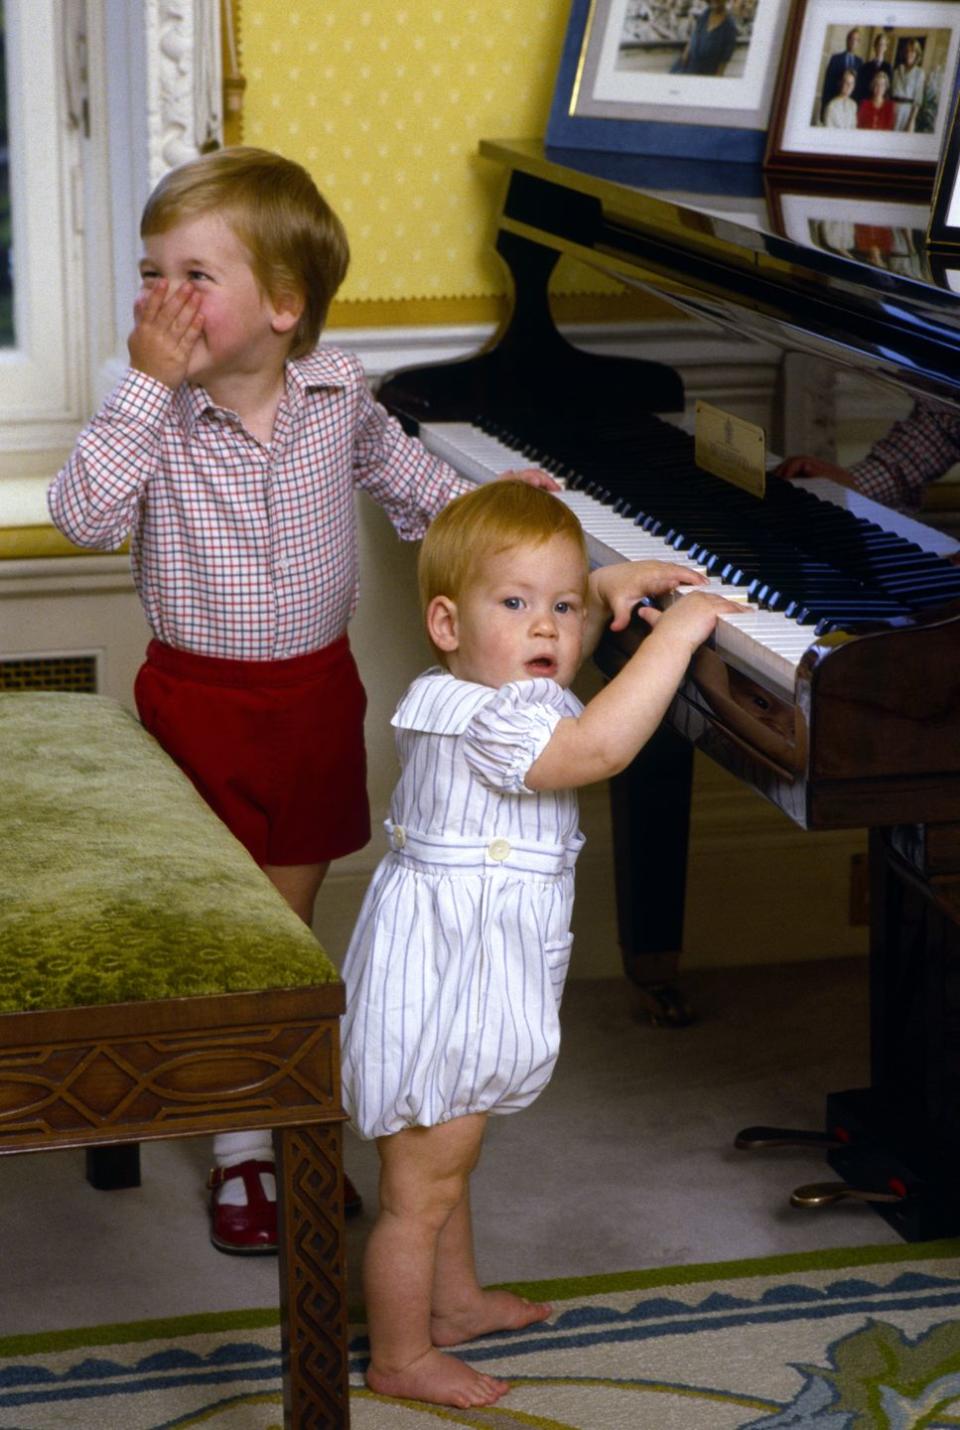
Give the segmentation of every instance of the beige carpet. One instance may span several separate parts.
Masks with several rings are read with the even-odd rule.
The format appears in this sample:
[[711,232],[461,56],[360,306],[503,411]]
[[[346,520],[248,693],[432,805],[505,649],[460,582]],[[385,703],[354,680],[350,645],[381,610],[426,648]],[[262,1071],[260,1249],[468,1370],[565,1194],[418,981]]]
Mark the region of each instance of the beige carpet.
[[[899,1430],[960,1425],[960,1241],[831,1251],[522,1285],[518,1290],[554,1301],[555,1313],[548,1324],[474,1342],[464,1358],[513,1382],[509,1394],[488,1410],[457,1411],[383,1399],[363,1389],[366,1338],[361,1325],[351,1331],[351,1409],[353,1430],[439,1430],[444,1424],[506,1430],[727,1430],[748,1426],[758,1430]],[[7,1339],[0,1343],[0,1429],[7,1430],[179,1430],[279,1430],[282,1421],[276,1312],[252,1311]]]

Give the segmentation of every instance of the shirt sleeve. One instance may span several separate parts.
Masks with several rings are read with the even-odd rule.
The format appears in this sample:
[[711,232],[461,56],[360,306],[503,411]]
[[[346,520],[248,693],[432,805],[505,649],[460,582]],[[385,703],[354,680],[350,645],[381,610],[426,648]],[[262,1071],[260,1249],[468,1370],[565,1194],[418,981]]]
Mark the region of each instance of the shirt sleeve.
[[361,388],[354,462],[355,480],[385,511],[402,539],[417,540],[423,535],[430,522],[450,500],[473,486],[444,461],[428,452],[419,440],[408,435],[397,420],[375,401],[364,384]]
[[175,392],[158,380],[130,369],[79,437],[66,464],[48,489],[48,505],[54,525],[76,545],[112,551],[121,545],[136,523],[143,491],[159,464],[163,431]]
[[919,507],[923,486],[938,478],[960,459],[960,416],[918,402],[907,417],[896,422],[887,435],[875,444],[865,458],[850,467],[857,490],[885,505],[909,509]]
[[564,690],[553,681],[539,680],[514,683],[501,687],[490,700],[474,714],[464,733],[464,754],[470,770],[485,786],[501,792],[531,794],[524,782],[526,774],[549,742],[560,719],[569,714]]

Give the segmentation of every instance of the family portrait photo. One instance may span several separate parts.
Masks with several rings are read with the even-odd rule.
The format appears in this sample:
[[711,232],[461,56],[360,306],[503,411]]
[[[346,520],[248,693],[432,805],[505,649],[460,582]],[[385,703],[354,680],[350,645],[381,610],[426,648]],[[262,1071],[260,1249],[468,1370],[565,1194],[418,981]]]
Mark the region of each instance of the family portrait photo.
[[934,133],[944,87],[944,67],[952,33],[945,28],[906,34],[893,26],[855,26],[841,35],[835,25],[828,27],[822,60],[823,82],[811,108],[810,123],[829,128],[883,130],[894,133]]
[[804,165],[824,171],[848,169],[875,176],[885,173],[929,179],[936,164],[949,108],[950,80],[956,67],[960,14],[956,5],[939,0],[897,0],[889,4],[853,3],[849,0],[801,0],[792,13],[767,157],[768,165]]

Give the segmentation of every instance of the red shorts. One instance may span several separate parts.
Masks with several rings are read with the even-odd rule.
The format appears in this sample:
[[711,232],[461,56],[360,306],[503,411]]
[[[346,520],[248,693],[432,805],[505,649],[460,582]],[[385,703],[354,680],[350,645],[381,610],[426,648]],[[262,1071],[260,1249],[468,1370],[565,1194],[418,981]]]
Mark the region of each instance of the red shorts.
[[135,684],[136,704],[142,723],[193,782],[198,791],[260,865],[320,864],[361,849],[371,837],[362,724],[367,700],[346,636],[316,652],[280,661],[239,661],[203,656],[151,641]]

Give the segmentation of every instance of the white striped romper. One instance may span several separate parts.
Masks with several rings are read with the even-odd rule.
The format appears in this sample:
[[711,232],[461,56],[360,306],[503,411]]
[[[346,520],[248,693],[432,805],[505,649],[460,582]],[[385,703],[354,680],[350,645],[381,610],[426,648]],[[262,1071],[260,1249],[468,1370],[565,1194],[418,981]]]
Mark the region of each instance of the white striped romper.
[[342,1023],[344,1103],[358,1134],[372,1138],[477,1112],[510,1113],[532,1102],[548,1082],[559,1051],[559,1006],[570,957],[574,862],[582,844],[575,791],[528,791],[523,781],[562,717],[580,714],[580,700],[549,678],[515,682],[498,689],[463,681],[436,667],[413,681],[393,717],[402,771],[386,825],[391,848],[373,875],[345,961],[346,1013]]

